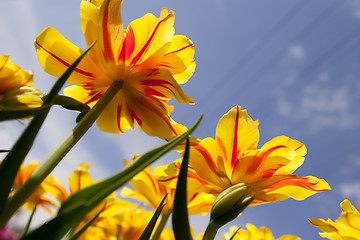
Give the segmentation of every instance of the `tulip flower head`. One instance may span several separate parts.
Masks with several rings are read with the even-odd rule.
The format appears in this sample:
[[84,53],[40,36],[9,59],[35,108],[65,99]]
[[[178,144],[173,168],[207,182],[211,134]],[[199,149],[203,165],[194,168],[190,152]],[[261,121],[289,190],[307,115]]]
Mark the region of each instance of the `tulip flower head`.
[[42,105],[41,97],[43,94],[38,90],[32,86],[33,80],[33,75],[32,71],[25,71],[20,68],[17,64],[11,62],[10,56],[5,55],[1,55],[0,58],[0,110],[15,110],[23,108],[38,107]]
[[[266,227],[256,228],[254,225],[250,224],[246,224],[246,226],[247,230],[242,229],[234,226],[230,228],[230,231],[224,235],[221,239],[222,240],[229,240],[234,234],[233,240],[275,240],[275,239],[271,231]],[[280,240],[301,240],[301,238],[295,236],[289,235],[285,235],[277,239]],[[237,233],[234,235],[235,231]]]
[[[160,240],[176,240],[174,234],[173,229],[171,228],[163,230],[159,239]],[[191,226],[190,225],[191,234],[193,239],[200,240],[204,239],[203,238],[203,234],[202,233],[200,234],[195,238],[193,230]]]
[[327,238],[332,240],[355,239],[360,239],[360,215],[357,209],[353,206],[349,200],[344,200],[340,205],[342,210],[341,215],[334,223],[331,219],[326,220],[320,219],[308,219],[310,223],[314,226],[319,228],[322,232],[318,234],[322,237]]
[[[302,177],[298,177],[292,173],[303,163],[306,152],[306,148],[304,144],[300,142],[284,136],[277,137],[268,142],[261,148],[257,148],[259,138],[258,121],[253,121],[245,110],[241,110],[240,106],[236,106],[221,118],[217,126],[215,139],[209,138],[201,140],[192,138],[190,145],[189,170],[188,177],[192,184],[188,184],[197,189],[217,196],[223,191],[236,184],[245,183],[249,189],[249,196],[253,195],[256,197],[249,206],[265,203],[269,203],[284,200],[290,197],[298,200],[302,200],[316,193],[330,189],[329,185],[323,180],[312,176]],[[158,178],[162,183],[173,186],[172,180],[177,176],[179,162],[178,161],[164,168],[164,174]]]
[[10,57],[6,55],[2,55],[1,57],[0,55],[0,100],[2,100],[6,92],[12,88],[18,86],[31,86],[33,82],[33,75],[32,71],[25,71],[20,68],[17,64],[11,62],[11,61]]
[[[66,196],[66,193],[59,180],[51,176],[48,176],[28,199],[23,206],[26,210],[32,211],[38,199],[39,199],[38,205],[48,210],[51,214],[55,214],[54,213],[52,208],[57,208]],[[24,167],[23,164],[19,170],[14,182],[13,189],[14,192],[21,187],[32,174],[39,166],[39,163],[34,162]]]
[[[121,89],[104,110],[97,120],[97,124],[100,130],[107,132],[120,134],[131,128],[137,123],[140,128],[149,135],[168,139],[185,131],[185,127],[173,121],[169,115],[173,109],[165,103],[174,97],[180,104],[193,104],[193,100],[184,94],[179,84],[186,83],[195,70],[194,45],[186,36],[174,35],[174,13],[163,7],[159,19],[151,14],[147,14],[141,18],[131,22],[127,29],[123,28],[120,12],[122,0],[101,0],[99,1],[82,1],[80,7],[81,24],[86,43],[89,47],[97,39],[96,44],[80,63],[68,80],[73,86],[68,87],[64,90],[64,94],[74,98],[92,107],[101,97],[114,81],[124,81]],[[64,38],[59,32],[52,28],[46,28],[36,39],[35,44],[40,64],[46,72],[58,78],[84,51]]]
[[44,94],[42,93],[37,89],[33,87],[29,86],[15,86],[7,91],[4,95],[2,100],[0,100],[0,109],[13,110],[15,110],[23,108],[35,107],[39,107],[41,106],[43,102],[41,98]]
[[248,189],[249,191],[247,184],[241,183],[232,186],[228,188],[219,194],[215,200],[212,207],[211,212],[210,220],[211,224],[215,224],[218,228],[233,220],[254,200],[254,196],[249,196]]
[[[95,215],[102,210],[102,211],[97,218],[92,224],[90,228],[86,230],[84,234],[80,238],[81,240],[90,239],[92,235],[97,236],[102,236],[103,234],[111,236],[117,236],[118,232],[120,228],[120,224],[118,219],[119,215],[123,215],[130,211],[129,209],[135,209],[136,207],[132,204],[116,198],[114,192],[102,201],[93,209],[87,214],[77,228],[79,229],[92,219],[94,215]],[[70,194],[71,195],[83,189],[96,183],[96,181],[93,181],[88,171],[90,164],[81,164],[74,172],[69,178],[69,182]]]
[[[167,186],[158,181],[157,177],[153,174],[151,170],[151,166],[148,166],[142,171],[130,180],[129,182],[136,190],[130,188],[124,187],[120,194],[124,197],[129,197],[134,198],[140,201],[147,202],[152,208],[157,209],[160,203],[167,193],[168,194],[165,201],[165,205],[162,211],[162,214],[165,215],[172,213],[173,206],[173,202],[175,197],[175,189]],[[210,210],[215,197],[212,195],[204,193],[195,192],[187,191],[188,207],[189,215],[198,214],[207,214]],[[132,159],[132,161],[136,161],[137,154]],[[129,162],[125,160],[125,165],[129,165]]]

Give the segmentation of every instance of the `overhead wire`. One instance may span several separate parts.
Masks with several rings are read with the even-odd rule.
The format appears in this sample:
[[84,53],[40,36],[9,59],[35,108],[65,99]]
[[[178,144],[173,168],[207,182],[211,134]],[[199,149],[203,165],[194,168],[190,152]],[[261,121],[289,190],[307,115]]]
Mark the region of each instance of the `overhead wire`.
[[[314,30],[315,30],[324,22],[338,9],[339,9],[339,5],[338,1],[335,1],[326,8],[312,21],[304,28],[289,41],[287,45],[288,46],[297,41],[303,40],[305,37],[309,37]],[[263,75],[273,68],[271,67],[278,62],[282,55],[286,55],[283,53],[286,52],[287,48],[283,48],[275,54],[266,63],[260,70],[255,72],[248,80],[243,82],[247,84],[247,86],[242,88],[237,86],[236,91],[226,96],[226,99],[232,99],[238,95],[240,91],[244,92],[246,90],[251,86],[253,86],[256,82],[260,80],[259,74]],[[325,55],[319,59],[309,64],[310,67],[322,61],[326,56],[331,54],[331,52],[334,47],[332,47],[326,51]],[[271,97],[267,96],[266,99],[263,99],[262,102],[266,102],[270,100]],[[344,39],[340,41],[335,45],[341,44],[345,38],[341,38]],[[301,72],[306,72],[309,67],[307,67]],[[213,111],[217,109],[216,107],[212,107]],[[228,72],[234,75],[236,74],[233,72]],[[211,112],[206,114],[214,115]]]
[[[360,26],[357,26],[348,34],[344,36],[331,47],[326,50],[326,51],[313,61],[309,63],[300,71],[292,75],[291,78],[296,79],[306,79],[305,76],[307,76],[324,65],[330,60],[346,49],[351,49],[350,47],[355,43],[359,43],[360,39]],[[301,84],[302,85],[306,84],[306,80],[300,81],[295,82],[292,86],[294,88]],[[261,102],[268,102],[272,96],[271,94],[266,98]],[[301,91],[295,91],[292,95],[293,99],[295,96],[295,94],[301,94]],[[273,110],[269,107],[266,112],[270,112]],[[259,110],[261,104],[254,108]],[[285,87],[285,85],[282,86]]]
[[[278,21],[264,34],[260,40],[256,41],[255,45],[250,49],[230,68],[222,79],[226,79],[226,80],[230,79],[238,72],[258,54],[266,45],[271,39],[275,37],[277,33],[281,31],[301,10],[308,4],[311,2],[310,0],[306,1],[301,0],[295,5]],[[208,98],[209,93],[218,92],[225,88],[229,83],[231,81],[226,81],[225,83],[220,85],[220,86],[216,83],[208,90],[203,95],[200,99],[197,100],[197,103],[200,104]]]

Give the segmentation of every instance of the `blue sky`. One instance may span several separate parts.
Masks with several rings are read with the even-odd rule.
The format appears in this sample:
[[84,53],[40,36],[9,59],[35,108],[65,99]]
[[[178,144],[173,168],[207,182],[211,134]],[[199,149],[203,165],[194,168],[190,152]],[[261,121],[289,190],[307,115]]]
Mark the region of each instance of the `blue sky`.
[[[195,0],[169,1],[151,0],[124,0],[122,14],[125,27],[131,21],[149,12],[159,16],[161,6],[175,11],[175,33],[188,36],[195,43],[197,66],[195,74],[183,88],[186,94],[194,98],[196,104],[192,106],[179,105],[174,101],[175,109],[171,116],[178,122],[190,127],[203,112],[204,120],[193,135],[199,138],[214,137],[217,123],[221,116],[234,106],[239,105],[248,110],[249,115],[260,122],[260,146],[278,135],[285,135],[305,143],[309,150],[304,163],[295,173],[299,176],[312,175],[326,180],[334,190],[314,195],[304,201],[290,200],[248,208],[240,218],[225,226],[221,232],[226,232],[231,225],[240,225],[249,222],[257,226],[268,226],[277,238],[284,234],[293,234],[306,239],[319,239],[318,230],[307,222],[307,218],[327,218],[336,219],[340,213],[339,203],[346,197],[360,210],[360,96],[360,0],[270,0]],[[55,28],[73,43],[86,49],[80,25],[79,7],[80,1],[12,0],[2,0],[0,11],[0,54],[7,54],[24,69],[35,71],[34,85],[44,92],[48,91],[55,78],[43,72],[38,63],[33,43],[36,36],[46,27],[50,26]],[[160,145],[162,141],[137,131],[129,131],[123,135],[113,135],[100,132],[95,125],[53,173],[65,182],[68,176],[82,162],[91,162],[91,172],[95,179],[103,178],[123,167],[123,159]],[[74,126],[75,114],[54,107],[27,161],[41,161],[49,154]],[[0,123],[0,148],[9,148],[23,129],[16,121]],[[196,217],[192,219],[197,232],[204,230],[209,217]],[[176,153],[170,153],[156,164],[160,165],[180,158]]]

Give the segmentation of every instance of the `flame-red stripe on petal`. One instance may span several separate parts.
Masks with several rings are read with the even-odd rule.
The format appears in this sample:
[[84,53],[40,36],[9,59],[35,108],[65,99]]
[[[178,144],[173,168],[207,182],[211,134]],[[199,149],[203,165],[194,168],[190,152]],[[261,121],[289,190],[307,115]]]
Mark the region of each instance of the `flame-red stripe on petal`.
[[139,52],[133,59],[131,62],[131,66],[132,64],[133,66],[137,64],[143,56],[148,48],[149,48],[150,44],[152,41],[160,25],[163,21],[167,20],[169,16],[174,15],[172,14],[174,13],[170,12],[167,17],[164,18],[158,22],[149,38],[148,39],[141,50]]
[[[42,49],[58,61],[62,64],[67,67],[69,67],[72,65],[68,63],[62,59],[58,56],[51,52],[41,45],[36,41],[35,44],[36,44]],[[92,78],[93,76],[93,74],[89,72],[88,72],[80,69],[76,67],[74,71],[83,75],[87,77]]]

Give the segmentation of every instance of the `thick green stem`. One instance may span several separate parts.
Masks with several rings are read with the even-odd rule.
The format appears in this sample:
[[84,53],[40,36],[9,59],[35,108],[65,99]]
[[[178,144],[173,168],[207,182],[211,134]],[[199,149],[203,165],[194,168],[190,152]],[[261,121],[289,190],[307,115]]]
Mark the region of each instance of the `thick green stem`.
[[169,212],[163,215],[162,216],[161,220],[152,238],[152,240],[157,240],[159,239],[162,232],[166,224],[171,213],[171,211],[169,211]]
[[214,239],[216,235],[218,230],[219,230],[220,226],[219,226],[212,221],[211,220],[207,227],[204,235],[203,240],[212,240]]
[[31,176],[17,191],[12,198],[10,198],[6,205],[4,214],[0,220],[0,225],[6,223],[20,206],[25,202],[41,183],[51,172],[63,158],[81,138],[93,124],[108,104],[122,87],[123,81],[114,81],[113,83],[106,92],[95,105],[84,117],[75,127],[72,131],[63,141],[34,172]]

